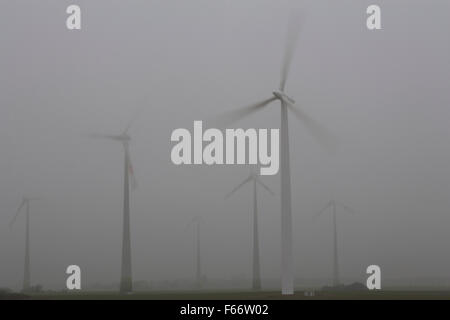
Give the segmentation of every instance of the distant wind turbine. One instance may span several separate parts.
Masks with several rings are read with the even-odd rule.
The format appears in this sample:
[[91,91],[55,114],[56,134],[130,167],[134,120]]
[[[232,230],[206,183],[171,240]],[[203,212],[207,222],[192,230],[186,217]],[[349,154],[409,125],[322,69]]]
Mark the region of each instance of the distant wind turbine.
[[340,285],[339,272],[338,248],[337,231],[337,207],[341,207],[346,211],[354,215],[354,210],[349,207],[334,200],[330,200],[327,204],[323,209],[316,214],[316,218],[317,217],[324,213],[327,209],[332,208],[333,226],[333,285],[336,286]]
[[17,210],[13,218],[10,223],[10,228],[12,227],[21,211],[24,206],[26,207],[25,213],[26,215],[26,230],[25,251],[24,269],[23,286],[22,291],[25,292],[29,291],[30,287],[31,278],[30,273],[30,201],[38,199],[34,198],[23,197],[22,201]]
[[260,262],[259,239],[258,228],[257,202],[257,184],[261,186],[265,189],[271,194],[274,195],[274,192],[262,182],[260,178],[252,171],[249,176],[229,193],[224,197],[227,199],[239,189],[243,186],[249,182],[252,182],[253,188],[253,267],[253,273],[252,290],[261,290]]
[[187,226],[189,227],[191,225],[195,225],[195,238],[196,243],[195,258],[196,264],[195,281],[197,289],[202,287],[202,276],[201,265],[201,261],[200,232],[200,225],[203,220],[200,216],[196,216],[189,222]]
[[224,114],[217,119],[224,125],[232,123],[256,112],[275,100],[279,100],[281,104],[280,144],[280,165],[281,187],[281,252],[281,278],[282,294],[293,294],[294,290],[293,259],[292,221],[291,202],[291,184],[289,142],[288,115],[288,108],[296,116],[319,143],[327,148],[332,148],[334,145],[334,138],[320,125],[303,110],[294,105],[295,101],[284,92],[289,70],[294,53],[300,28],[300,22],[297,16],[291,18],[289,22],[285,53],[281,71],[281,78],[279,90],[273,91],[271,97],[259,102],[250,105]]
[[132,138],[127,134],[133,121],[131,121],[120,135],[110,135],[94,134],[89,136],[92,138],[100,138],[107,139],[119,142],[122,144],[124,151],[124,184],[123,207],[123,228],[122,251],[121,276],[120,285],[120,293],[127,293],[132,292],[132,269],[131,248],[130,225],[130,183],[132,188],[135,188],[137,184],[135,179],[134,172],[129,152],[129,144]]

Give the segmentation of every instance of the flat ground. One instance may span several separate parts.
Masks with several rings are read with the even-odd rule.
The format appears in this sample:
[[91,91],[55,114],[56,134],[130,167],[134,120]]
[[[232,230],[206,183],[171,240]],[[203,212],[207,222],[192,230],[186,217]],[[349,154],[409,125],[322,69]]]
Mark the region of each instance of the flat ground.
[[315,291],[314,296],[305,295],[304,291],[297,291],[293,296],[283,296],[277,291],[264,291],[260,292],[242,291],[175,291],[153,292],[140,292],[124,295],[112,292],[89,292],[67,293],[46,293],[32,294],[30,299],[45,300],[130,300],[281,300],[368,300],[430,300],[450,300],[450,291],[425,291],[413,290],[409,291],[391,290],[384,290],[380,291],[339,291]]

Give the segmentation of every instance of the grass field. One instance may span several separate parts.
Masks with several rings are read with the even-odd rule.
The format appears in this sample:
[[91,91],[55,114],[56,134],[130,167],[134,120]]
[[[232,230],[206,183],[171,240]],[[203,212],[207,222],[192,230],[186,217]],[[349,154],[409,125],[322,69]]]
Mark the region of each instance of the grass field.
[[138,292],[126,295],[110,292],[89,292],[67,293],[42,293],[30,295],[30,298],[36,300],[281,300],[368,300],[450,300],[450,291],[424,291],[414,290],[410,291],[392,290],[383,290],[379,291],[338,291],[315,291],[313,296],[307,295],[302,291],[297,291],[293,296],[283,296],[277,291],[264,291],[260,292],[244,291],[175,291],[153,292]]

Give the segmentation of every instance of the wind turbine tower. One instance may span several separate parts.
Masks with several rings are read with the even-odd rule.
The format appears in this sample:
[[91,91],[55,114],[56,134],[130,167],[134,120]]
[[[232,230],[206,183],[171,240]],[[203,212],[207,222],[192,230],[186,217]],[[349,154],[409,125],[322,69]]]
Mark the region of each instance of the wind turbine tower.
[[23,283],[22,292],[26,292],[30,290],[31,277],[30,272],[30,201],[37,199],[33,198],[24,197],[16,212],[16,213],[10,223],[10,227],[12,227],[21,211],[25,205],[26,225],[26,230],[25,249],[24,270]]
[[200,235],[200,226],[202,219],[203,218],[196,216],[198,217],[194,217],[189,223],[188,226],[194,224],[195,236],[195,243],[196,241],[195,248],[196,246],[195,253],[195,284],[197,288],[201,288],[203,283],[202,279],[201,260],[201,256]]
[[111,140],[122,143],[124,154],[124,169],[123,192],[123,220],[122,243],[121,275],[120,284],[120,293],[128,293],[132,292],[132,270],[131,247],[130,222],[130,183],[132,188],[136,188],[136,182],[132,163],[130,158],[129,145],[131,138],[127,133],[131,126],[131,121],[121,135],[98,135],[100,134],[89,135],[93,138],[102,138]]
[[316,214],[316,217],[320,216],[323,213],[330,208],[332,209],[333,229],[333,286],[337,286],[340,285],[339,267],[338,250],[337,222],[337,208],[340,207],[349,213],[354,214],[354,210],[349,207],[334,200],[331,200],[323,209]]
[[290,295],[294,293],[293,246],[292,223],[291,192],[290,156],[289,143],[288,112],[289,109],[294,115],[321,145],[329,149],[333,147],[335,142],[331,134],[304,111],[297,106],[292,98],[285,93],[285,88],[292,59],[294,55],[297,40],[300,28],[299,16],[292,16],[289,22],[285,53],[281,70],[281,78],[279,88],[272,92],[272,96],[261,101],[224,114],[217,119],[224,124],[230,124],[254,113],[261,110],[272,102],[278,100],[280,103],[280,160],[281,204],[281,290],[283,295]]
[[257,210],[258,212],[257,199],[257,185],[261,186],[265,189],[272,195],[274,195],[273,191],[263,183],[256,173],[252,171],[248,177],[231,191],[231,192],[227,194],[225,198],[228,198],[243,186],[248,183],[252,183],[253,189],[253,257],[252,272],[253,270],[252,289],[258,292],[261,288],[260,263],[259,239],[258,224],[258,217]]

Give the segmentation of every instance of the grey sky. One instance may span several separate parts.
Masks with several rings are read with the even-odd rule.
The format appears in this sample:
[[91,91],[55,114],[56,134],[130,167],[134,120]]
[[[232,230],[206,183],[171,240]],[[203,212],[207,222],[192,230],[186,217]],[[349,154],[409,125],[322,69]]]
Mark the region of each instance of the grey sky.
[[[223,196],[250,172],[246,166],[174,166],[170,160],[170,133],[178,127],[192,128],[193,120],[206,120],[224,111],[267,98],[278,85],[290,1],[261,0],[229,1],[186,0],[136,1],[13,1],[0,2],[0,286],[19,287],[22,280],[24,245],[24,216],[20,217],[11,231],[7,226],[24,194],[43,198],[32,204],[32,281],[48,287],[63,287],[66,265],[80,264],[85,282],[117,282],[120,275],[122,182],[122,146],[112,142],[87,139],[88,133],[120,133],[139,108],[144,110],[129,133],[133,136],[131,151],[139,186],[133,193],[131,213],[134,280],[193,278],[193,231],[184,227],[194,215],[204,216],[204,272],[211,278],[229,278],[238,275],[251,276],[251,188],[247,186],[226,202]],[[341,143],[335,155],[325,153],[294,118],[290,117],[291,163],[293,197],[295,272],[297,278],[331,278],[332,248],[331,218],[326,215],[314,222],[311,216],[333,197],[355,208],[357,215],[340,215],[338,222],[342,277],[360,280],[369,264],[380,264],[384,277],[450,277],[450,163],[449,134],[450,78],[449,1],[402,0],[390,1],[321,0],[300,2],[306,16],[286,89],[307,112],[334,133]],[[259,193],[262,278],[279,278],[280,269],[280,198]],[[237,124],[244,127],[277,128],[281,119],[276,104]],[[65,28],[66,6],[75,3],[82,7],[82,31],[69,31]],[[381,6],[383,31],[367,31],[365,7],[375,2]],[[279,175],[262,179],[279,194]]]

